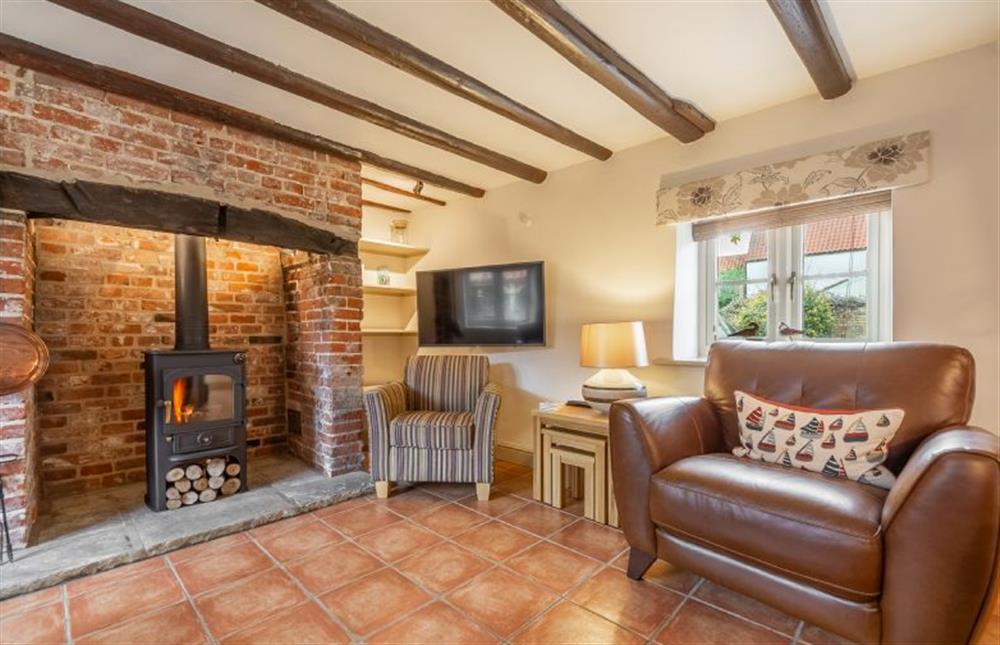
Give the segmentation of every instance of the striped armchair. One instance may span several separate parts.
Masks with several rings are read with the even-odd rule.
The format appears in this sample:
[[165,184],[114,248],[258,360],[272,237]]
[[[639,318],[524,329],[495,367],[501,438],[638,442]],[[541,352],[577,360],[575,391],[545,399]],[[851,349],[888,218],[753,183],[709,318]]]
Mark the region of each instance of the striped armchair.
[[489,362],[486,356],[460,355],[456,356],[428,355],[410,357],[405,366],[404,381],[386,384],[366,390],[364,399],[370,435],[371,468],[378,498],[387,498],[390,481],[475,483],[478,499],[487,501],[493,476],[494,427],[500,403],[499,387],[487,382]]

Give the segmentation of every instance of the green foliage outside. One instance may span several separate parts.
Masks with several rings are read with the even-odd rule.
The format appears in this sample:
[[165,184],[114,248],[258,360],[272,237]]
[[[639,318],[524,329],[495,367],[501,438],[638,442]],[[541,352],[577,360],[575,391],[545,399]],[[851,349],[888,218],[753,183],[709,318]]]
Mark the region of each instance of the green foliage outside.
[[[803,328],[807,337],[816,338],[862,338],[866,333],[865,304],[864,298],[835,295],[825,291],[818,291],[806,283],[804,290]],[[720,331],[720,337],[749,326],[753,323],[758,324],[759,334],[763,336],[767,326],[768,293],[764,289],[747,298],[743,296],[743,285],[720,285],[718,291],[718,311],[725,328]],[[720,274],[720,283],[726,280],[741,280],[745,275],[745,269],[741,267],[725,271]]]

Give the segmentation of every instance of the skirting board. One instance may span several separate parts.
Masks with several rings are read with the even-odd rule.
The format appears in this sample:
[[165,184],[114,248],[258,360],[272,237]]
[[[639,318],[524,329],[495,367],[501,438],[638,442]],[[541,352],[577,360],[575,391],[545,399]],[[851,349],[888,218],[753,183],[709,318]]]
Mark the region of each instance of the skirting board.
[[507,444],[503,444],[498,442],[496,446],[495,455],[497,459],[513,462],[525,466],[531,467],[533,464],[533,454],[530,450],[526,450],[518,446]]

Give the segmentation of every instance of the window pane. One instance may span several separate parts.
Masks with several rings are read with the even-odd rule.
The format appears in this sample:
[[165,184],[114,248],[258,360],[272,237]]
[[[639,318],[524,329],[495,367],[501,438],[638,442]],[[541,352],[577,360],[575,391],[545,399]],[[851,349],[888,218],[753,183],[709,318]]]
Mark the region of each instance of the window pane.
[[804,258],[803,325],[806,337],[817,338],[862,340],[868,337],[867,269],[868,259],[868,215],[858,215],[803,225]]
[[760,337],[766,336],[768,304],[768,259],[767,234],[763,231],[727,234],[716,239],[717,310],[718,314],[714,325],[715,339],[724,338],[736,332],[756,326],[756,333],[747,333],[751,336]]
[[868,337],[867,278],[862,276],[834,280],[824,279],[809,279],[804,282],[803,324],[805,335],[812,338],[845,339],[861,340]]

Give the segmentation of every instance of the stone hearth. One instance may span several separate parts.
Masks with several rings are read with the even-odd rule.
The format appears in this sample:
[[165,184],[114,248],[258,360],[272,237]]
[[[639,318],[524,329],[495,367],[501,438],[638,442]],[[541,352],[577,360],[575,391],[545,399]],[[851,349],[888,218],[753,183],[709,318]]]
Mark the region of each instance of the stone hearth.
[[195,506],[175,512],[153,512],[144,505],[145,482],[138,482],[43,501],[35,529],[39,545],[18,551],[14,563],[0,565],[0,599],[42,588],[70,579],[140,560],[185,546],[306,512],[370,492],[372,488],[370,477],[362,471],[328,478],[290,455],[277,455],[256,459],[250,474],[250,490],[219,503]]

